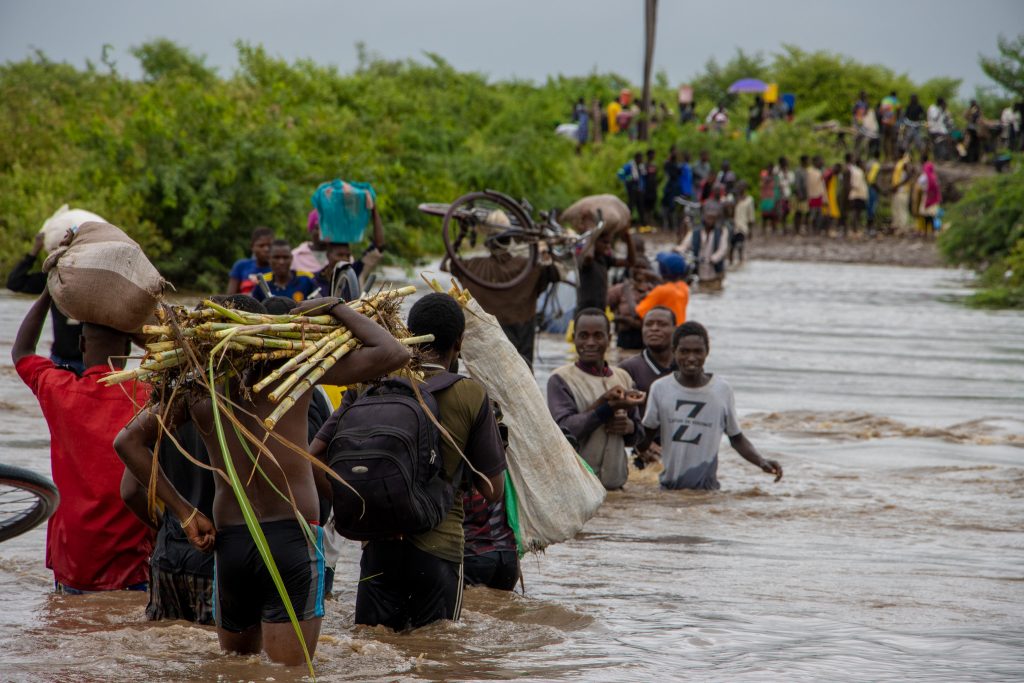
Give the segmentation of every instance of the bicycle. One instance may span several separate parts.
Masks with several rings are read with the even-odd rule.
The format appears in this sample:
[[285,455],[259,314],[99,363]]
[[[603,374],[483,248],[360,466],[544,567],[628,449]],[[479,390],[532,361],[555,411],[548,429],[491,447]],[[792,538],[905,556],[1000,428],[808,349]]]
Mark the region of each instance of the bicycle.
[[[422,203],[418,208],[424,213],[443,217],[442,234],[446,252],[446,260],[451,261],[452,271],[481,287],[497,290],[511,289],[521,284],[535,268],[543,247],[555,262],[576,264],[576,257],[589,245],[591,238],[604,227],[599,209],[596,227],[580,235],[558,223],[556,211],[540,212],[541,222],[536,222],[531,218],[532,206],[525,200],[516,201],[507,195],[493,190],[483,190],[462,195],[450,204],[436,203]],[[466,264],[471,252],[480,245],[491,250],[499,250],[521,257],[514,265],[514,275],[509,279],[500,281],[486,278],[472,271]]]
[[9,540],[30,530],[48,520],[56,510],[60,500],[59,494],[53,483],[43,476],[22,468],[0,464],[0,542]]

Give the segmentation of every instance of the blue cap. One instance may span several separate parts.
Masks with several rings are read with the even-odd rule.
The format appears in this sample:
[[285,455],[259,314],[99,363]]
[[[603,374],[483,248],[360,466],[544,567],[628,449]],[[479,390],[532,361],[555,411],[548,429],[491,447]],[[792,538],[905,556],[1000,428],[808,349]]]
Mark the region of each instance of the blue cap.
[[688,270],[688,266],[683,256],[674,251],[657,253],[656,260],[659,267],[660,276],[664,279],[673,279],[685,276]]

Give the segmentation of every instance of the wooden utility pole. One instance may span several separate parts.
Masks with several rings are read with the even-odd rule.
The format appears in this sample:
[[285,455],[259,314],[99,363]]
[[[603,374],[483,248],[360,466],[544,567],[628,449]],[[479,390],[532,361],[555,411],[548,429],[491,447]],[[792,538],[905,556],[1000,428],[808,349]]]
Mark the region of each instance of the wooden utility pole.
[[642,117],[638,129],[640,141],[648,141],[651,115],[651,72],[653,64],[653,57],[655,44],[656,30],[657,0],[645,0],[645,49],[642,99]]

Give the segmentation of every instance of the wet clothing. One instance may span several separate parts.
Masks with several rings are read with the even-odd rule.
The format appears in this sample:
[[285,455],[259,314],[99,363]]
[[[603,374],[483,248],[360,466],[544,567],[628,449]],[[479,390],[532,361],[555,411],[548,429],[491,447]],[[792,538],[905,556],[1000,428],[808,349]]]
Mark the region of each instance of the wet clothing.
[[15,370],[36,396],[50,432],[51,473],[62,500],[47,525],[46,564],[60,584],[83,591],[119,590],[148,581],[152,533],[125,505],[120,494],[120,485],[125,467],[112,447],[116,435],[134,416],[137,410],[133,402],[142,407],[148,400],[152,388],[140,381],[106,387],[97,381],[110,370],[105,366],[90,367],[81,375],[56,367],[51,360],[32,354],[18,361]]
[[[463,527],[464,511],[461,496],[457,495],[448,514],[437,527],[422,534],[399,540],[375,540],[364,544],[356,602],[356,624],[385,625],[397,630],[418,627],[439,619],[457,620],[461,609],[462,567],[465,540]],[[505,453],[492,408],[483,385],[468,377],[433,395],[438,405],[441,423],[458,446],[458,451],[443,437],[441,441],[444,478],[457,487],[466,475],[459,449],[484,477],[494,477],[506,469]],[[318,437],[329,442],[331,435],[324,434],[333,425],[330,419]],[[443,370],[437,366],[424,366],[428,378]]]
[[382,625],[398,631],[417,628],[442,619],[457,621],[460,617],[464,582],[462,562],[447,561],[427,552],[404,540],[377,540],[365,544],[360,562],[360,580],[358,584],[354,617],[356,624],[376,626]]
[[[281,598],[245,524],[218,527],[215,544],[214,614],[218,627],[238,634],[263,622],[284,624],[290,620]],[[316,537],[316,544],[312,544],[297,520],[288,519],[260,523],[299,622],[324,616],[324,582],[323,529],[314,523],[311,527]]]
[[[292,270],[290,281],[283,285],[276,283],[272,272],[263,273],[262,277],[266,282],[272,296],[280,296],[292,299],[297,302],[302,301],[319,291],[319,287],[314,278],[313,274],[306,271],[296,271]],[[251,293],[253,297],[260,301],[268,297],[264,294],[262,287],[255,287]]]
[[[496,476],[506,469],[505,453],[491,405],[483,385],[476,381],[466,378],[448,388],[435,394],[442,424],[474,467],[486,477]],[[464,512],[461,498],[456,496],[451,511],[438,527],[412,538],[411,542],[421,549],[449,562],[461,563],[464,551],[464,533],[463,528]],[[442,438],[442,457],[444,464],[444,477],[458,487],[457,475],[463,472],[461,456],[446,439]],[[437,371],[427,370],[427,377],[433,376]]]
[[[183,620],[203,625],[214,625],[213,592],[212,569],[210,577],[188,573],[178,573],[162,570],[154,560],[151,566],[151,575],[149,587],[149,600],[145,612],[147,619],[151,621],[164,620]],[[213,555],[209,554],[212,564]]]
[[519,567],[515,536],[507,521],[506,512],[503,501],[489,503],[478,491],[464,492],[463,501],[465,519],[463,526],[465,536],[464,577],[466,585],[482,585],[501,590],[512,590],[519,576]]
[[497,590],[503,590],[510,591],[514,590],[520,576],[520,566],[517,551],[494,551],[477,555],[467,555],[464,561],[464,580],[466,585],[480,585]]
[[[200,552],[190,544],[178,518],[169,508],[162,513],[152,556],[152,565],[172,574],[185,573],[209,578],[213,576],[213,554]],[[216,487],[212,472],[196,466],[181,454],[168,436],[164,436],[160,444],[158,459],[161,468],[173,487],[198,511],[212,520],[213,514],[213,503]],[[175,430],[175,439],[196,460],[209,464],[209,457],[204,443],[194,423],[188,420]]]
[[661,486],[668,489],[689,489],[716,490],[721,487],[717,479],[718,451],[723,433],[732,438],[741,434],[732,389],[726,381],[714,376],[704,386],[696,388],[685,387],[670,375],[655,381],[651,387],[643,423],[646,429],[660,429],[663,470],[660,476]]
[[634,425],[634,432],[628,435],[608,434],[604,424],[614,416],[614,410],[604,403],[595,409],[587,409],[609,389],[617,385],[629,390],[634,385],[627,371],[605,365],[600,375],[592,368],[576,363],[557,368],[550,376],[547,387],[548,407],[555,422],[564,430],[569,432],[581,445],[580,454],[598,476],[607,490],[620,489],[626,482],[628,471],[625,447],[634,445],[642,435],[639,411],[635,406],[626,413]]
[[[51,302],[50,311],[53,339],[50,358],[56,365],[68,365],[80,374],[84,371],[79,343],[83,326],[77,321],[71,320],[58,309],[55,303]],[[39,295],[46,289],[48,274],[41,272],[29,273],[36,260],[36,256],[28,254],[17,263],[8,276],[6,285],[9,290],[20,293]]]
[[239,293],[246,294],[251,294],[254,290],[254,288],[258,289],[256,278],[263,274],[271,272],[271,268],[269,264],[263,266],[259,266],[255,258],[247,258],[236,261],[230,270],[229,277],[239,280]]

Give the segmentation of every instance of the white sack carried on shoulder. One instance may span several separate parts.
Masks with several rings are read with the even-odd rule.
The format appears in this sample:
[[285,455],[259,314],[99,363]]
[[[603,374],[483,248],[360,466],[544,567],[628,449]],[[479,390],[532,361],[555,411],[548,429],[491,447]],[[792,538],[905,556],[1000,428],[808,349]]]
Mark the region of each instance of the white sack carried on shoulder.
[[87,222],[106,222],[106,220],[95,213],[80,208],[70,209],[66,203],[54,213],[43,225],[40,231],[44,236],[44,243],[43,247],[47,254],[54,252],[65,237],[68,230]]
[[465,307],[466,329],[461,350],[461,357],[470,375],[485,386],[490,397],[500,405],[509,434],[508,471],[517,495],[520,541],[523,550],[535,551],[573,537],[596,512],[604,500],[606,492],[598,478],[586,467],[550,415],[546,400],[529,368],[504,334],[494,316],[484,311],[472,298]]

